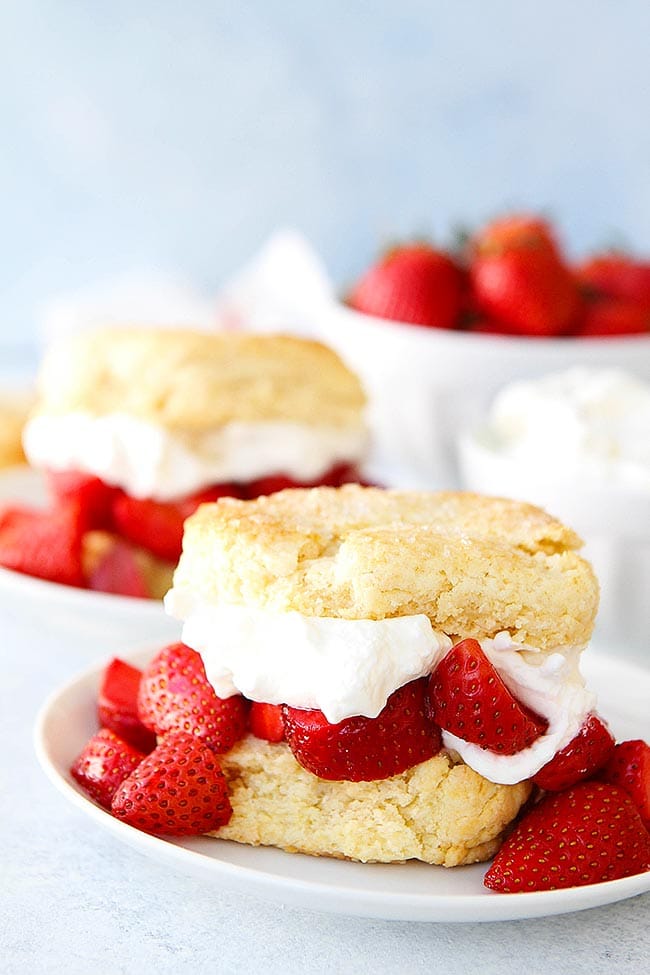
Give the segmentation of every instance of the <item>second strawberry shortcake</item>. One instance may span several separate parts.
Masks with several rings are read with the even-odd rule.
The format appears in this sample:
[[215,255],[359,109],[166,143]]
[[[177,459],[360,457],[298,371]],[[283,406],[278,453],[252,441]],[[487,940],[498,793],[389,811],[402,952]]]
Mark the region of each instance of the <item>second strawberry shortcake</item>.
[[[554,760],[592,723],[605,740],[603,757],[614,743],[593,712],[595,703],[579,672],[579,658],[591,635],[599,591],[590,566],[576,553],[581,543],[574,533],[536,507],[468,494],[399,492],[349,486],[284,492],[249,502],[228,499],[199,508],[186,524],[183,553],[166,601],[167,612],[184,621],[183,640],[201,659],[207,680],[222,702],[253,701],[249,732],[219,749],[233,814],[215,835],[241,842],[366,861],[399,861],[413,858],[448,866],[488,859],[498,847],[504,831],[531,794],[536,776],[552,773]],[[155,663],[140,689],[141,715],[159,734],[175,726],[167,690],[177,661],[172,650],[161,672]],[[205,739],[213,716],[203,716],[194,733]]]
[[49,512],[31,512],[19,508],[0,515],[0,565],[54,581],[135,596],[162,596],[180,554],[184,519],[201,503],[227,495],[248,499],[293,485],[336,484],[357,480],[368,440],[363,414],[365,398],[358,380],[331,350],[315,342],[287,336],[112,328],[64,337],[47,352],[40,375],[37,403],[23,434],[28,462],[47,473],[55,503]]

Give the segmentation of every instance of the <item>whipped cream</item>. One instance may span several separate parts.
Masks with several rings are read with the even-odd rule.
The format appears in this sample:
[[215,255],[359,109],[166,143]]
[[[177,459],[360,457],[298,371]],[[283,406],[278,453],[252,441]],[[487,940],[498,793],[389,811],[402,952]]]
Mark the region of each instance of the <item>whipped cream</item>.
[[393,690],[412,680],[427,674],[451,647],[451,641],[445,634],[434,631],[427,616],[421,615],[391,618],[378,621],[307,617],[297,612],[277,613],[235,605],[216,606],[195,604],[188,595],[172,589],[165,598],[165,608],[169,614],[184,621],[182,641],[201,654],[208,679],[220,698],[240,692],[251,700],[321,710],[331,724],[355,715],[377,717]]
[[117,413],[100,416],[82,412],[60,415],[39,415],[28,421],[23,436],[25,452],[32,465],[58,470],[75,469],[95,475],[109,484],[121,487],[134,497],[167,501],[195,492],[212,484],[233,481],[247,481],[278,473],[284,474],[297,481],[308,482],[316,480],[335,464],[359,462],[365,453],[367,435],[363,426],[340,428],[283,422],[232,422],[207,433],[175,432],[129,415]]
[[650,490],[650,385],[620,370],[576,367],[566,371],[547,375],[539,379],[514,383],[505,387],[496,397],[491,408],[487,425],[480,438],[485,445],[524,468],[529,476],[539,476],[543,481],[556,480],[570,481],[577,477]]
[[[416,615],[377,620],[349,620],[303,616],[297,612],[274,612],[243,606],[206,604],[187,593],[172,588],[164,601],[167,613],[184,621],[182,640],[202,656],[208,680],[221,698],[240,692],[253,701],[320,709],[331,724],[356,715],[376,718],[393,692],[410,681],[431,673],[453,645],[449,636],[433,629],[428,616]],[[512,784],[531,777],[573,738],[596,703],[594,695],[586,689],[578,667],[581,648],[565,648],[548,654],[514,642],[506,631],[489,640],[480,640],[480,645],[516,698],[549,721],[547,732],[526,749],[512,756],[497,755],[443,731],[443,746],[458,753],[466,764],[494,783]]]

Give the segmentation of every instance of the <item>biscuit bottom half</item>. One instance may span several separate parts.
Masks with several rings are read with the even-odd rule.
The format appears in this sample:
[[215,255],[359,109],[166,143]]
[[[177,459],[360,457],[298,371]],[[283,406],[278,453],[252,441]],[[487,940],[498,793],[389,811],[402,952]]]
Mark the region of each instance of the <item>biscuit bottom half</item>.
[[413,859],[449,867],[487,860],[498,850],[504,829],[514,819],[532,791],[529,781],[509,786],[493,784],[444,752],[389,779],[367,782],[325,781],[299,766],[287,744],[272,744],[248,735],[220,760],[228,782],[233,811],[230,822],[212,835],[246,844],[274,846],[288,851],[369,862],[398,862]]

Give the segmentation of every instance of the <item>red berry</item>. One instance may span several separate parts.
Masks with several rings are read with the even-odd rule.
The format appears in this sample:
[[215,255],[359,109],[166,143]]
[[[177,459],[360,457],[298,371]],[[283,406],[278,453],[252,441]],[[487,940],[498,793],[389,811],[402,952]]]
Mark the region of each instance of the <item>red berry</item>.
[[284,740],[284,726],[282,714],[282,706],[273,704],[253,702],[250,707],[249,724],[251,733],[258,738],[277,743]]
[[73,501],[78,503],[85,530],[112,530],[112,502],[119,490],[106,484],[95,476],[78,471],[51,471],[47,472],[48,485],[57,503]]
[[500,754],[511,755],[529,746],[546,730],[547,722],[516,700],[484,653],[476,640],[466,639],[454,646],[438,665],[429,679],[428,695],[433,719],[444,729],[464,740]]
[[650,868],[650,835],[644,827],[638,812],[627,794],[615,786],[592,781],[579,783],[565,792],[548,795],[521,820],[499,850],[484,879],[485,887],[504,893],[560,889],[604,882],[644,872]]
[[581,319],[577,326],[575,334],[580,337],[613,337],[632,334],[650,334],[650,306],[646,308],[620,299],[601,299],[586,306]]
[[82,565],[82,539],[84,527],[81,509],[76,502],[67,502],[50,511],[45,511],[16,508],[6,510],[0,517],[0,565],[28,575],[67,585],[83,587],[85,583]]
[[224,699],[219,698],[207,680],[203,663],[198,653],[181,643],[177,643],[164,648],[145,669],[140,684],[138,703],[138,714],[144,725],[160,735],[174,730],[198,737],[216,753],[226,752],[246,733],[248,717],[248,703],[240,694]]
[[569,787],[584,779],[589,778],[603,766],[614,751],[615,741],[606,724],[596,714],[589,714],[576,736],[562,749],[533,777],[533,781],[541,788],[550,791],[560,791]]
[[144,573],[139,565],[132,547],[119,539],[115,539],[90,573],[88,580],[88,588],[96,591],[139,598],[149,598],[151,594]]
[[143,760],[146,756],[109,729],[102,729],[88,741],[84,748],[73,764],[70,770],[72,776],[92,798],[105,808],[110,809],[113,796],[120,785]]
[[304,768],[323,779],[361,781],[389,778],[436,755],[441,747],[440,730],[425,713],[426,678],[405,684],[390,696],[385,707],[376,718],[351,717],[335,724],[329,724],[321,711],[283,707],[283,715],[286,739],[296,759]]
[[114,500],[113,509],[113,520],[118,533],[131,542],[146,549],[157,557],[165,561],[176,563],[181,555],[184,517],[174,505],[147,499],[137,499],[121,492]]
[[599,776],[602,780],[619,787],[628,793],[633,802],[638,809],[646,827],[650,830],[650,747],[645,741],[636,739],[625,741],[617,745],[610,758]]
[[104,671],[98,695],[98,715],[100,724],[111,730],[144,753],[150,752],[156,746],[156,735],[141,723],[138,713],[138,696],[142,672],[119,658],[114,658]]
[[213,752],[205,745],[192,736],[182,733],[169,733],[159,744],[120,785],[113,798],[112,811],[114,816],[143,831],[163,835],[185,836],[196,835],[218,829],[229,821],[232,811],[225,779]]
[[575,273],[578,280],[589,292],[608,297],[621,299],[650,310],[650,262],[637,260],[623,253],[610,253],[590,258],[577,268]]
[[389,252],[365,273],[353,288],[348,298],[348,304],[357,310],[373,316],[406,323],[449,329],[454,327],[461,309],[462,273],[449,255],[426,244],[401,245]]

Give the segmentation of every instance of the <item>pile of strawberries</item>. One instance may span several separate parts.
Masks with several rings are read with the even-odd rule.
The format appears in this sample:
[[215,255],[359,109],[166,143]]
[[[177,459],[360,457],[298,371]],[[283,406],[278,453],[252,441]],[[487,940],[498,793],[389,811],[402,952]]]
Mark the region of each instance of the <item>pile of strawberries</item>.
[[[320,711],[246,701],[242,695],[219,699],[207,679],[200,655],[181,643],[165,647],[142,672],[117,658],[105,670],[97,704],[101,730],[90,739],[72,766],[71,774],[99,804],[135,828],[162,835],[196,835],[225,826],[232,814],[227,785],[217,760],[248,732],[271,742],[286,741],[300,765],[323,779],[357,781],[388,778],[436,755],[441,750],[441,728],[491,751],[510,756],[531,745],[546,729],[546,722],[515,699],[475,640],[467,639],[453,647],[430,676],[415,680],[394,691],[378,718],[352,717],[331,725]],[[650,747],[640,739],[616,744],[604,721],[592,713],[574,739],[535,775],[536,801],[523,815],[498,853],[484,880],[489,888],[504,892],[553,889],[611,880],[650,869]]]
[[[0,511],[0,565],[31,576],[62,584],[116,594],[145,598],[151,596],[146,567],[146,554],[173,566],[177,563],[181,553],[184,522],[201,503],[215,501],[222,497],[253,498],[289,487],[303,486],[282,475],[262,478],[246,484],[222,483],[172,502],[135,498],[93,476],[72,471],[68,472],[49,472],[48,481],[53,503],[44,511],[17,505]],[[359,479],[356,468],[341,464],[332,468],[319,482],[333,486]],[[89,532],[102,532],[107,536],[99,558],[88,559],[83,540]]]
[[434,248],[425,242],[396,246],[367,271],[353,287],[347,299],[348,305],[371,316],[423,326],[519,336],[546,337],[608,337],[650,332],[650,263],[619,252],[600,253],[575,266],[569,263],[559,246],[549,223],[535,216],[515,215],[492,222],[473,236],[460,254]]

